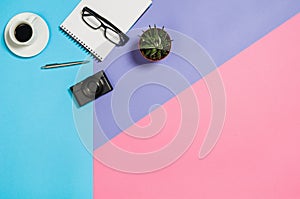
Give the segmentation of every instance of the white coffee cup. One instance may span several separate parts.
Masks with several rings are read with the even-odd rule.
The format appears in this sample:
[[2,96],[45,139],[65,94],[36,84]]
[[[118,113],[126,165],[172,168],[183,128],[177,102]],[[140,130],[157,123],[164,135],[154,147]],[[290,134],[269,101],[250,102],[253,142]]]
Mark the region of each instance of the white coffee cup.
[[[35,24],[37,17],[36,15],[32,15],[25,19],[19,19],[14,22],[11,26],[9,30],[9,36],[11,41],[15,44],[19,46],[27,46],[31,45],[34,41],[36,36]],[[27,41],[20,41],[16,38],[17,32],[16,33],[17,28],[21,25],[25,26],[28,25],[31,29],[31,37],[27,39],[25,40]]]

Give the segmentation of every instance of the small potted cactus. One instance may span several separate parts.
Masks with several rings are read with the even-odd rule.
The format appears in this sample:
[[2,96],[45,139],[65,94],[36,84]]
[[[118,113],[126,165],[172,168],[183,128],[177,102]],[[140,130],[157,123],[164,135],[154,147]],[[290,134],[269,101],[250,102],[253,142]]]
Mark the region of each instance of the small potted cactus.
[[170,53],[171,45],[172,40],[171,39],[169,35],[164,29],[164,27],[160,28],[157,28],[155,24],[152,28],[149,24],[149,29],[145,31],[142,32],[144,33],[140,36],[139,45],[139,49],[143,57],[151,61],[158,61],[163,59]]

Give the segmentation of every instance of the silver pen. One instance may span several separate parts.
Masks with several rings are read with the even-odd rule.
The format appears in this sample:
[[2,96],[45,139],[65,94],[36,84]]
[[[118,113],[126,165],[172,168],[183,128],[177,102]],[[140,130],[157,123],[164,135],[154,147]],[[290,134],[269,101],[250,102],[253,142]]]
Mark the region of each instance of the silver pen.
[[41,69],[48,69],[52,68],[65,67],[77,65],[89,63],[89,61],[87,60],[83,61],[78,61],[63,63],[58,63],[48,64],[46,65],[41,67]]

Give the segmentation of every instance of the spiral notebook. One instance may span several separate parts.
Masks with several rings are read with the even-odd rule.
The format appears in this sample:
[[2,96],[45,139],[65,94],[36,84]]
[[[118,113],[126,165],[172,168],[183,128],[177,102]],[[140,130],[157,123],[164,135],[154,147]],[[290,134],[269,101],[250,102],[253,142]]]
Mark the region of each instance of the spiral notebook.
[[106,39],[104,35],[104,29],[100,28],[100,29],[95,30],[90,27],[82,20],[82,15],[81,15],[83,7],[88,7],[100,15],[108,20],[117,27],[124,33],[128,31],[150,6],[152,2],[149,0],[82,0],[76,7],[72,12],[64,21],[59,27],[73,39],[81,45],[95,57],[99,60],[102,61],[109,53],[115,46],[115,45]]

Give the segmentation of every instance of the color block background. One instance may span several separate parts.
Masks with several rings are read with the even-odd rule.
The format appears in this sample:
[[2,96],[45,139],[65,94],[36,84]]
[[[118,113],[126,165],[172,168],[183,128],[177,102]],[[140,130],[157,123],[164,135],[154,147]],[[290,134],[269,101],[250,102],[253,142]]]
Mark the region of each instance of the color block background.
[[[231,0],[227,1],[217,0],[208,1],[204,0],[187,0],[182,3],[169,0],[155,0],[150,8],[135,25],[134,28],[146,28],[150,25],[156,24],[162,26],[181,32],[190,37],[203,46],[218,67],[219,66],[265,35],[297,13],[300,9],[300,2],[286,2],[279,0],[245,1]],[[165,90],[161,89],[154,85],[149,85],[146,90],[141,90],[136,92],[129,107],[132,117],[135,122],[145,116],[149,113],[149,108],[154,104],[163,104],[175,95]],[[104,98],[95,102],[97,117],[108,138],[112,138],[117,135],[125,129],[121,129],[115,124],[110,104],[112,92]],[[137,65],[142,64],[138,53],[128,53],[110,65],[106,71],[113,85],[128,71]],[[187,80],[193,83],[201,78],[188,63],[173,56],[161,62],[173,67],[180,73],[187,77]],[[96,63],[94,69],[99,70],[108,63]]]
[[[26,1],[2,0],[0,4],[2,8],[0,20],[0,28],[2,35],[6,24],[12,16],[20,12],[29,11],[35,12],[45,18],[50,28],[50,40],[46,49],[38,56],[28,59],[23,59],[13,56],[7,49],[1,36],[0,40],[1,76],[0,100],[0,198],[92,198],[93,188],[92,180],[93,170],[92,159],[78,138],[72,115],[71,98],[68,93],[68,87],[75,83],[75,77],[78,70],[76,67],[52,71],[40,71],[39,67],[47,63],[84,59],[87,55],[58,31],[58,26],[71,11],[79,1],[71,0],[53,1],[42,1],[30,0]],[[300,11],[299,1],[263,0],[248,0],[244,1],[232,0],[227,1],[217,0],[189,0],[185,1],[155,0],[152,7],[134,27],[144,27],[156,23],[182,32],[194,38],[205,47],[218,65],[220,65]],[[159,190],[168,195],[178,195],[172,189],[163,184],[159,187],[129,189],[123,192],[121,180],[117,181],[121,177],[120,173],[111,172],[94,162],[95,176],[95,198],[101,197],[114,198],[112,194],[117,192],[124,193],[132,198],[140,196],[147,197],[151,195],[156,198]],[[292,166],[282,165],[277,165],[277,172],[290,168],[292,172],[296,173]],[[115,81],[114,76],[118,76],[118,68],[107,74]],[[120,129],[115,129],[109,132],[113,137],[120,133]],[[279,182],[276,186],[270,188],[282,193],[287,193],[276,187],[281,187]],[[194,172],[182,179],[188,184]],[[131,59],[125,58],[124,64],[131,63]],[[143,115],[147,113],[144,109],[136,115]],[[217,167],[215,161],[210,167]],[[203,192],[203,197],[210,194]],[[242,145],[246,142],[236,141]],[[278,175],[281,180],[286,177]],[[249,188],[249,192],[256,189]],[[211,180],[208,184],[214,184]],[[293,185],[290,193],[294,190]],[[191,189],[185,188],[187,192]],[[295,146],[291,143],[290,147]]]
[[[124,197],[149,199],[154,198],[237,198],[288,198],[295,199],[300,197],[298,186],[300,182],[300,172],[299,168],[300,160],[298,139],[300,127],[299,123],[300,109],[299,103],[300,97],[298,93],[300,86],[298,75],[300,71],[299,64],[300,39],[299,34],[300,14],[293,18],[221,66],[219,70],[223,79],[227,95],[227,113],[225,125],[221,138],[212,153],[206,158],[202,160],[198,159],[198,153],[207,127],[204,122],[209,121],[209,105],[210,97],[205,87],[203,80],[198,81],[192,86],[194,90],[199,91],[197,96],[200,103],[202,118],[197,136],[192,146],[185,155],[172,165],[156,172],[138,175],[119,172],[104,166],[99,161],[94,161],[94,198],[120,198]],[[135,145],[135,140],[123,133],[113,139],[114,144],[131,151],[142,145],[145,151],[146,144]],[[173,99],[163,105],[167,111],[173,111],[177,104]],[[165,127],[160,133],[166,134],[173,129]],[[95,154],[106,148],[109,144],[106,144],[96,150]],[[176,121],[171,113],[168,121]],[[148,141],[139,140],[140,143]]]

